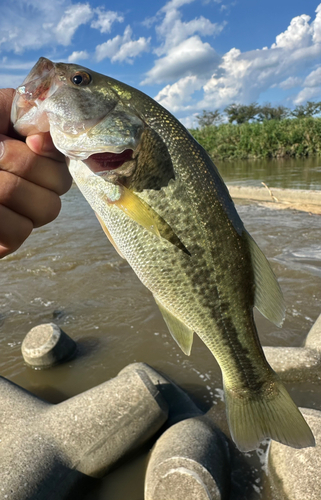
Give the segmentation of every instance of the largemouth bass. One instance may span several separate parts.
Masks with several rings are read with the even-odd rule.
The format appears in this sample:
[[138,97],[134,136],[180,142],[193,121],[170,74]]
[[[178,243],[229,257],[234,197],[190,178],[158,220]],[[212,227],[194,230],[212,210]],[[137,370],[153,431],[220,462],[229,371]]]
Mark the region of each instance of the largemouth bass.
[[128,85],[74,64],[53,63],[42,57],[16,92],[12,112],[12,119],[17,131],[23,135],[49,131],[56,147],[67,156],[72,177],[96,213],[103,229],[119,254],[126,259],[145,286],[151,291],[172,335],[185,354],[190,354],[194,332],[200,337],[216,358],[222,371],[228,422],[232,438],[241,451],[254,450],[265,437],[298,448],[315,445],[313,435],[303,417],[265,358],[258,337],[253,317],[253,306],[278,326],[282,323],[284,312],[282,293],[266,258],[245,229],[218,171],[205,151],[193,138],[180,122],[154,100]]

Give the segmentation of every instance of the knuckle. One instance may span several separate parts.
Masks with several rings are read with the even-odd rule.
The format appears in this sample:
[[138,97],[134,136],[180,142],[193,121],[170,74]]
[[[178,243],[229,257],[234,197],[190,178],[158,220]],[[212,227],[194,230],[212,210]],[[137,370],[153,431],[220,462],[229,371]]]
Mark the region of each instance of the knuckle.
[[21,183],[21,179],[17,176],[6,171],[1,171],[0,169],[0,203],[4,204],[8,202],[19,188],[19,184]]
[[0,161],[0,166],[2,170],[15,172],[18,175],[22,177],[27,178],[33,168],[34,164],[34,155],[27,147],[22,141],[15,140],[10,138],[5,138],[7,139],[2,141],[2,153]]

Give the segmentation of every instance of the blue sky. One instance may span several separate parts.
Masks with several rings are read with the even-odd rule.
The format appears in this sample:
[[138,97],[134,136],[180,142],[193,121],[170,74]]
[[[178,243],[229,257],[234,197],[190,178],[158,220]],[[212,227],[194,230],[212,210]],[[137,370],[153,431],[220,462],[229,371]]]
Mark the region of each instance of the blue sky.
[[74,62],[123,81],[140,89],[157,100],[188,126],[196,125],[195,116],[203,110],[223,109],[230,103],[270,102],[274,105],[282,104],[289,107],[304,103],[308,100],[321,100],[321,2],[312,0],[149,0],[133,0],[74,2],[67,0],[13,0],[0,3],[0,67],[1,87],[17,87],[40,56],[44,56],[55,61]]

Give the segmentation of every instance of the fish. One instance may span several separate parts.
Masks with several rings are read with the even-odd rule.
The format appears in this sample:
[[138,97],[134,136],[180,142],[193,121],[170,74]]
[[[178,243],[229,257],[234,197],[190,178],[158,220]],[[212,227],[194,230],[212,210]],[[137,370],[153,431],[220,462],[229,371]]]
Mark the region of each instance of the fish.
[[49,131],[57,149],[65,155],[72,177],[96,214],[102,228],[119,255],[127,261],[142,282],[152,293],[168,328],[174,339],[187,356],[191,352],[194,333],[198,335],[217,360],[222,372],[227,418],[231,436],[237,447],[243,452],[256,449],[264,439],[269,438],[296,448],[315,446],[314,437],[308,425],[282,383],[265,358],[253,317],[254,306],[267,318],[278,326],[282,324],[285,310],[282,292],[268,261],[244,226],[220,174],[208,154],[179,121],[157,102],[142,92],[126,84],[78,65],[53,62],[41,57],[23,83],[17,88],[12,107],[12,121],[17,132],[24,136]]

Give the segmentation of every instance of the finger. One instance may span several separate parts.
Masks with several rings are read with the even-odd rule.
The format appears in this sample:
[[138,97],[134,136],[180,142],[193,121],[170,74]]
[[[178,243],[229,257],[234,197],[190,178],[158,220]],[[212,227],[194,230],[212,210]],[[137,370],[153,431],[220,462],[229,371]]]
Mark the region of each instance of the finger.
[[72,179],[65,161],[58,161],[40,156],[31,151],[28,146],[24,143],[0,134],[0,170],[9,172],[25,179],[33,183],[55,192],[59,195],[61,195],[68,191],[72,183]]
[[49,132],[48,133],[44,133],[32,135],[26,138],[26,143],[31,150],[38,155],[47,157],[63,162],[65,161],[65,156],[59,151],[55,147]]
[[11,210],[31,220],[34,227],[39,227],[52,221],[58,216],[61,206],[61,202],[59,196],[52,191],[44,188],[6,171],[0,172],[0,196],[1,204]]
[[7,134],[12,128],[10,118],[12,102],[14,95],[15,91],[11,87],[6,89],[0,89],[0,114],[1,118],[0,123],[0,134]]
[[0,229],[0,258],[1,258],[13,252],[18,249],[31,233],[33,226],[31,220],[12,211],[4,206],[0,205],[0,218],[1,222]]

